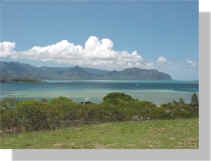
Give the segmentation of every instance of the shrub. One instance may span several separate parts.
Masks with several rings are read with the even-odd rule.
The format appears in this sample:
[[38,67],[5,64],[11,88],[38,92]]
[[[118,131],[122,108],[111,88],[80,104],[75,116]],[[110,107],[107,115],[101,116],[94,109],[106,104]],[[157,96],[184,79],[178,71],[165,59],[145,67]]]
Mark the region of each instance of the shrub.
[[44,100],[36,101],[38,100],[25,100],[21,101],[6,99],[0,103],[0,128],[3,130],[23,129],[28,131],[46,129],[54,129],[65,126],[69,126],[75,121],[80,120],[85,122],[94,121],[100,122],[113,121],[137,120],[158,119],[173,119],[177,118],[198,117],[197,96],[193,95],[192,98],[191,104],[185,104],[184,100],[182,99],[158,106],[148,101],[143,101],[137,100],[128,95],[121,93],[111,93],[104,97],[102,104],[79,104],[74,102],[70,99],[65,97],[59,97],[48,101]]
[[4,110],[0,110],[0,127],[3,131],[6,130],[10,130],[16,128],[18,128],[20,126],[18,120],[17,110],[13,109],[8,109]]
[[84,104],[83,106],[82,104],[81,113],[82,111],[81,116],[83,121],[99,121],[100,119],[100,111],[101,113],[99,105],[95,104]]
[[176,108],[175,113],[175,117],[183,118],[186,117],[184,118],[190,117],[194,116],[193,115],[192,111],[190,109],[190,105],[186,104],[181,104],[176,107],[174,108]]
[[50,109],[48,109],[52,112],[54,111],[57,115],[59,119],[66,121],[71,120],[75,120],[79,118],[81,113],[81,107],[82,105],[75,103],[70,99],[65,97],[60,97],[58,98],[52,99],[49,103]]
[[114,93],[110,93],[103,98],[103,101],[109,103],[116,104],[118,104],[122,101],[129,102],[135,101],[136,100],[129,95],[122,93],[116,92],[112,92]]
[[14,98],[4,98],[0,103],[0,107],[9,108],[16,108],[16,106],[18,102],[19,101]]
[[46,114],[47,112],[45,104],[38,101],[32,100],[25,100],[20,102],[19,102],[17,106],[17,113],[19,120],[20,124],[28,131],[35,130],[47,129],[49,128],[47,120],[47,116]]
[[157,106],[152,103],[148,101],[137,101],[133,103],[131,107],[133,108],[133,114],[139,115],[138,116],[142,119],[140,120],[151,119],[152,117],[153,111],[156,107]]
[[182,118],[193,117],[197,116],[197,112],[195,111],[193,111],[192,106],[191,104],[184,104],[184,103],[180,101],[179,102],[173,101],[175,102],[169,102],[171,103],[161,105],[162,107],[167,113],[170,119],[171,118],[179,118],[177,117]]

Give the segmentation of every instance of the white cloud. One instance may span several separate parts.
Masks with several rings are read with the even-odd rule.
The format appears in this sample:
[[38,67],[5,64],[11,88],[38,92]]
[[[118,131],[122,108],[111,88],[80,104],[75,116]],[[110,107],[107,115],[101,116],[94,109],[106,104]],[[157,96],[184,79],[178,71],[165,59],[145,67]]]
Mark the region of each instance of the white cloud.
[[85,67],[102,68],[100,69],[120,70],[126,68],[134,67],[143,68],[153,68],[153,64],[144,62],[143,57],[136,51],[131,52],[125,51],[118,51],[113,49],[114,44],[111,39],[104,38],[100,40],[94,36],[90,36],[86,42],[84,46],[78,45],[74,45],[76,44],[66,41],[68,40],[63,40],[57,43],[46,46],[35,46],[28,50],[22,51],[15,51],[15,43],[9,42],[0,42],[0,58],[7,58],[20,59],[18,58],[29,60],[36,60],[44,62],[51,61],[58,63],[62,63],[66,64],[77,65]]
[[0,42],[0,58],[4,58],[7,57],[12,56],[13,52],[14,54],[14,49],[16,45],[14,42]]
[[166,58],[162,56],[158,57],[159,58],[155,61],[158,63],[163,63],[167,62],[167,58]]
[[192,66],[192,67],[196,67],[196,63],[194,61],[190,60],[186,60],[186,63]]

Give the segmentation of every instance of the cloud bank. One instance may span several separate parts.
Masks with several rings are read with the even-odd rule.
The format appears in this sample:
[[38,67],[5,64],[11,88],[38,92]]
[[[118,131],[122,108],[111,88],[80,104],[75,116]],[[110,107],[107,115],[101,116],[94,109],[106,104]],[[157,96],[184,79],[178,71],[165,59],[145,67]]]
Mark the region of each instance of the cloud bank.
[[16,44],[13,42],[0,42],[0,58],[24,59],[27,60],[36,60],[44,62],[48,62],[49,61],[59,63],[83,66],[84,67],[91,67],[104,69],[115,70],[134,67],[142,68],[146,69],[153,68],[153,63],[145,61],[141,55],[136,50],[131,52],[125,51],[118,51],[113,49],[114,44],[111,40],[106,38],[100,39],[95,36],[90,36],[83,46],[81,45],[76,45],[73,43],[66,41],[68,40],[63,40],[57,43],[46,46],[35,46],[28,50],[22,51],[16,51],[15,48]]

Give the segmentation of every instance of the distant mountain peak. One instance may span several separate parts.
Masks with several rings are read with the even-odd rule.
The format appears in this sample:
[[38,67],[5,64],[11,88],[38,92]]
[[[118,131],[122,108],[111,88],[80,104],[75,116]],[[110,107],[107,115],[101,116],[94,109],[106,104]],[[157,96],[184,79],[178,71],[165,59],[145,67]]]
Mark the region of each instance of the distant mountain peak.
[[72,70],[77,71],[84,71],[84,69],[82,67],[78,66],[73,66],[75,67],[71,68]]
[[156,69],[147,69],[134,67],[132,68],[127,68],[123,70],[125,71],[159,71]]
[[136,71],[143,70],[143,69],[135,67],[133,68],[127,68],[122,71]]

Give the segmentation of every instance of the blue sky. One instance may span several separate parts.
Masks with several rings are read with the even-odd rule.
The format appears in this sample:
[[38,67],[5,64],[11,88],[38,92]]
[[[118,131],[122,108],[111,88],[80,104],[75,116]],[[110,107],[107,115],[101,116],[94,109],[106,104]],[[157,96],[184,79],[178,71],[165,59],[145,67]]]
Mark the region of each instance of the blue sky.
[[[136,63],[138,67],[151,66],[161,71],[170,73],[174,79],[191,80],[198,79],[198,67],[197,63],[198,59],[198,2],[194,0],[151,0],[127,1],[122,2],[118,1],[90,1],[92,2],[82,1],[78,2],[74,1],[50,1],[45,3],[41,2],[32,2],[13,0],[4,3],[0,10],[0,15],[3,19],[0,22],[0,38],[4,41],[16,43],[11,50],[15,54],[23,56],[12,56],[7,53],[7,56],[0,56],[0,60],[15,61],[20,61],[37,65],[59,66],[78,65],[84,66],[115,69],[126,65],[116,61],[132,61],[127,63],[129,67]],[[71,48],[61,55],[67,56],[59,62],[57,57],[52,57],[53,53],[49,52],[50,58],[45,53],[45,59],[40,56],[41,52],[50,50],[48,46],[57,44],[55,48],[51,46],[49,47],[56,50],[64,46]],[[75,46],[80,45],[83,49],[88,39],[90,41],[89,46],[94,44],[96,49],[92,50],[79,49]],[[72,56],[76,53],[81,53],[81,61]],[[27,56],[23,57],[27,50],[35,59],[31,59]],[[66,55],[68,51],[76,52],[70,56]],[[30,49],[35,46],[41,46],[35,51]],[[110,41],[101,42],[104,37]],[[111,57],[118,57],[114,60],[110,61]],[[104,51],[106,55],[98,56]],[[131,59],[139,59],[140,63]],[[74,43],[74,48],[68,43]],[[123,58],[119,56],[124,51]],[[62,61],[66,58],[70,59],[67,61]],[[108,58],[110,62],[105,65]],[[84,63],[86,60],[91,62]],[[84,51],[87,54],[83,56]],[[134,56],[131,57],[132,52]],[[89,57],[86,59],[82,57]]]

